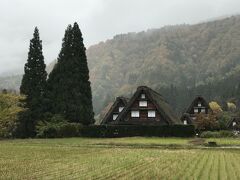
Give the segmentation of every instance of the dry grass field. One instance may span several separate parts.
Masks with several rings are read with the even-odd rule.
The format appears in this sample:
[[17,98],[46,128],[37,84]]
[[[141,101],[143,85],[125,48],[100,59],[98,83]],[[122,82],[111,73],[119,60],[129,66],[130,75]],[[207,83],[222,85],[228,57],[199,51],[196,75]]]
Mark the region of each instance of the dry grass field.
[[[164,138],[144,138],[136,137],[134,138],[98,139],[78,138],[60,139],[6,140],[0,141],[0,179],[95,179],[188,179],[208,179],[212,180],[217,179],[240,179],[240,149],[235,148],[240,146],[240,139],[209,139],[216,141],[220,146],[229,146],[226,149],[214,148],[205,148],[189,144],[190,139]],[[230,149],[229,145],[235,145]]]

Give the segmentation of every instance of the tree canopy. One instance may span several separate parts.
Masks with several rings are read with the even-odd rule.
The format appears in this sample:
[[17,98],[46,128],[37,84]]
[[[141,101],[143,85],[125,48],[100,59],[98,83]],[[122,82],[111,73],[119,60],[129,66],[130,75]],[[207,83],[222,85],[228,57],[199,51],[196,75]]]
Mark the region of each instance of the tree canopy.
[[81,123],[86,125],[94,123],[94,116],[92,102],[92,96],[90,83],[89,78],[89,72],[86,55],[85,51],[86,49],[83,42],[82,34],[77,23],[75,22],[73,26],[69,25],[66,29],[62,44],[62,48],[59,55],[57,63],[54,67],[52,71],[49,76],[48,83],[48,92],[47,90],[49,101],[51,106],[49,108],[52,114],[59,114],[63,115],[65,119],[69,120],[70,122],[74,122]]
[[24,73],[21,84],[20,89],[21,94],[27,96],[24,100],[24,106],[27,110],[21,115],[21,126],[19,130],[20,136],[25,137],[31,137],[35,136],[35,128],[37,121],[41,118],[44,111],[44,105],[43,107],[44,99],[44,94],[46,87],[46,83],[47,73],[45,69],[46,67],[42,50],[42,41],[40,40],[39,31],[37,26],[34,31],[33,37],[30,41],[30,45],[29,49],[27,62],[24,68]]
[[21,102],[19,102],[25,98],[22,96],[12,94],[4,93],[0,93],[0,138],[8,138],[13,136],[13,134],[16,130],[18,122],[18,115],[19,113],[24,111],[23,107],[21,106]]

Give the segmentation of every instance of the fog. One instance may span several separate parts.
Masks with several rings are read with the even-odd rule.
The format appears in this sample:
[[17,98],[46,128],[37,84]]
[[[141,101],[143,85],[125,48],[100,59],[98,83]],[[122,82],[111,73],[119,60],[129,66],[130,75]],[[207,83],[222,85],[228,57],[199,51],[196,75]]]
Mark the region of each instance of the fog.
[[34,27],[37,25],[40,31],[40,36],[43,42],[43,53],[47,64],[56,59],[60,50],[62,38],[67,25],[78,22],[82,31],[86,47],[111,38],[115,35],[121,33],[136,32],[153,28],[159,28],[166,25],[182,24],[184,23],[191,24],[196,23],[210,19],[228,15],[239,14],[240,10],[240,0],[202,0],[200,1],[186,0],[99,0],[0,0],[0,75],[7,74],[16,74],[23,71],[23,67],[27,59],[27,54],[29,46],[29,41],[32,37]]

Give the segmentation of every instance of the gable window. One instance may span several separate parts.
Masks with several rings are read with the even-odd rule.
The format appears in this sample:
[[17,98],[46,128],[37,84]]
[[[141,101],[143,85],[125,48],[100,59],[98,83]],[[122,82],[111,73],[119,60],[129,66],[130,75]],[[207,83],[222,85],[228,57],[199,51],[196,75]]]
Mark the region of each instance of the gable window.
[[187,125],[187,120],[184,120],[183,123],[185,125]]
[[148,113],[148,117],[156,117],[156,112],[153,110],[149,110]]
[[232,125],[235,126],[236,126],[236,122],[233,122]]
[[201,102],[198,102],[198,107],[201,107],[202,106]]
[[141,94],[141,99],[145,99],[146,97],[146,95],[145,94]]
[[139,107],[147,107],[147,101],[139,101]]
[[118,114],[113,114],[113,120],[116,120],[118,116]]
[[194,108],[194,113],[198,113],[198,108]]
[[121,112],[124,108],[125,107],[119,107],[119,112]]
[[202,108],[201,111],[203,113],[207,112],[206,111],[205,108]]
[[140,117],[140,115],[139,111],[137,111],[133,110],[132,112],[131,110],[131,117]]

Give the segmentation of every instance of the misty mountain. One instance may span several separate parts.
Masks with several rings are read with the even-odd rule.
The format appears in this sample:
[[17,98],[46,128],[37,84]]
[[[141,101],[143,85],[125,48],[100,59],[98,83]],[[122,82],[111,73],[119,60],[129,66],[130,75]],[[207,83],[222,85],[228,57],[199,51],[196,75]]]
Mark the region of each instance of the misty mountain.
[[187,25],[169,26],[159,29],[155,29],[144,32],[118,35],[112,39],[89,48],[87,52],[91,73],[91,77],[94,100],[95,107],[97,112],[102,108],[104,103],[118,95],[123,95],[132,93],[138,85],[146,85],[156,89],[173,85],[179,87],[189,87],[189,88],[220,81],[234,74],[239,73],[240,69],[240,16],[235,16],[230,18],[193,25]]
[[[88,60],[92,85],[94,110],[97,115],[108,102],[112,101],[117,95],[129,95],[140,85],[146,85],[154,89],[166,88],[173,84],[176,87],[185,87],[192,88],[214,83],[219,83],[239,73],[240,71],[240,15],[227,18],[194,25],[183,25],[167,26],[160,29],[153,29],[137,33],[132,33],[116,35],[114,38],[90,47],[87,51]],[[0,88],[18,88],[20,83],[21,78],[15,76],[8,79],[4,78],[0,78]],[[54,66],[53,62],[49,70]]]
[[3,89],[8,89],[12,90],[19,91],[20,83],[21,83],[22,75],[13,75],[11,76],[4,76],[0,77],[0,90]]
[[[4,75],[0,76],[0,89],[6,89],[13,90],[18,92],[19,90],[22,78],[22,75],[15,75],[7,76],[6,74],[2,74]],[[47,73],[50,73],[54,66],[56,62],[56,60],[55,60],[51,62],[46,68]]]

